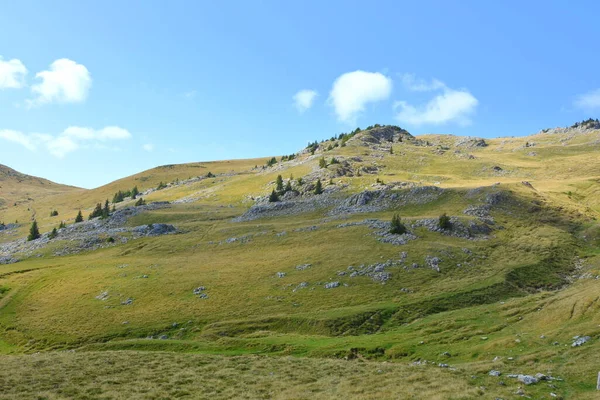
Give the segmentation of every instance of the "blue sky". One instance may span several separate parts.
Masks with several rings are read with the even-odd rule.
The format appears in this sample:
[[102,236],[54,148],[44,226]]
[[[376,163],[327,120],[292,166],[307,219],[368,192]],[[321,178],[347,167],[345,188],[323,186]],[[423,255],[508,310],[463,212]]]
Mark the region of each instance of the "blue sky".
[[600,27],[589,17],[600,13],[598,2],[436,1],[403,2],[393,1],[101,1],[24,1],[2,1],[0,15],[0,163],[29,174],[88,188],[162,164],[286,154],[297,151],[308,142],[375,123],[400,125],[415,134],[444,133],[487,137],[529,135],[547,127],[563,126],[588,117],[597,117],[600,109],[599,39]]

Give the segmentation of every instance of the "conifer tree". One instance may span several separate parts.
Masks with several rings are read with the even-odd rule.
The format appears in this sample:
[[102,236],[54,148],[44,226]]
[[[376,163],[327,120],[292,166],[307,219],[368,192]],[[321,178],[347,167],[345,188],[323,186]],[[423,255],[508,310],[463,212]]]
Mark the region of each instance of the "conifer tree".
[[282,177],[281,175],[278,175],[276,179],[276,187],[275,189],[277,193],[283,193],[284,189]]
[[316,183],[314,193],[317,195],[322,194],[323,192],[322,184],[319,178]]
[[66,228],[66,223],[63,221],[61,221],[59,225],[58,229],[61,229]]
[[291,177],[287,182],[285,188],[285,192],[289,192],[294,190],[293,189],[291,183]]
[[110,215],[110,208],[108,199],[106,199],[102,213],[101,217],[104,219],[109,217]]
[[273,190],[269,197],[269,202],[277,202],[279,201],[279,197],[276,191],[274,190]]
[[325,168],[327,167],[327,163],[324,157],[321,157],[319,160],[319,164],[320,168]]
[[75,219],[75,223],[78,223],[83,221],[83,218],[81,210],[80,209]]
[[48,237],[50,238],[48,239],[53,239],[57,237],[58,235],[57,229],[55,226],[52,231],[50,233]]
[[31,241],[39,238],[41,236],[40,235],[37,222],[38,221],[34,220],[31,225],[29,234],[27,238],[28,241]]
[[446,213],[443,213],[439,218],[439,225],[440,229],[447,230],[451,230],[452,228],[452,224],[450,220],[450,216],[449,218]]
[[392,218],[391,223],[390,233],[395,234],[402,234],[406,233],[406,227],[402,224],[400,216],[398,214],[394,214]]
[[90,220],[97,217],[101,217],[103,214],[103,209],[101,203],[97,203],[96,207],[94,209],[88,218]]
[[139,191],[137,186],[134,186],[132,190],[131,191],[131,197],[132,199],[136,199],[137,195],[138,197]]

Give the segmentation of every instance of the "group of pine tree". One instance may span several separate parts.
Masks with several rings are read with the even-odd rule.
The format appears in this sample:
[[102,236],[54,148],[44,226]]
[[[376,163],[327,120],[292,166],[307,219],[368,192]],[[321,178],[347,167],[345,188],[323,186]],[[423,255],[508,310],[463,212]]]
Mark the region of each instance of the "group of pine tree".
[[[135,199],[140,193],[136,185],[133,189],[126,191],[118,191],[113,197],[113,205],[112,210],[108,199],[106,199],[103,206],[102,203],[97,203],[95,207],[88,217],[89,220],[96,218],[107,219],[111,214],[111,213],[116,211],[115,203],[121,202],[128,197]],[[35,219],[31,225],[27,240],[30,241],[37,239],[41,237],[37,221]],[[54,227],[48,235],[49,240],[58,237],[58,230],[66,227],[66,223],[62,220],[58,227]],[[84,218],[80,209],[73,223],[83,222]],[[135,206],[141,206],[146,204],[146,201],[141,197],[135,202]],[[58,216],[59,214],[57,210],[53,210],[49,213],[51,217]]]
[[[280,201],[280,196],[281,196],[288,192],[298,192],[293,188],[292,183],[293,177],[290,177],[284,187],[284,184],[282,176],[278,175],[275,183],[275,187],[269,196],[269,202],[276,202]],[[323,193],[323,188],[322,183],[320,179],[318,179],[315,185],[314,194],[318,195]],[[302,178],[298,178],[297,183],[300,185],[304,184]]]

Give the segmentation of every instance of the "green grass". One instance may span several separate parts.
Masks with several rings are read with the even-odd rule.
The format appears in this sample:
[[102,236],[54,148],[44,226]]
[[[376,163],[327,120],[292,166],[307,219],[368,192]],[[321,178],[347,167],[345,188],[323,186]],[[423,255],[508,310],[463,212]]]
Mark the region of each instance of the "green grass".
[[[0,210],[0,220],[29,220],[34,209],[43,232],[59,222],[39,210],[58,209],[60,219],[71,220],[81,206],[87,213],[95,203],[137,184],[141,190],[163,183],[213,172],[218,177],[152,192],[146,201],[161,201],[191,198],[195,201],[140,214],[127,221],[129,226],[154,223],[176,224],[179,234],[135,240],[109,248],[62,257],[53,256],[53,248],[62,246],[60,240],[16,264],[0,266],[0,349],[2,366],[0,398],[28,398],[39,392],[42,398],[106,398],[231,397],[232,392],[252,398],[354,397],[359,398],[512,398],[518,382],[504,377],[505,387],[486,374],[493,367],[507,373],[551,372],[564,378],[552,391],[567,398],[593,398],[600,323],[598,297],[600,269],[599,185],[600,168],[592,135],[578,137],[565,147],[552,135],[535,136],[537,159],[526,155],[525,138],[493,139],[487,148],[453,148],[453,137],[432,135],[424,138],[434,145],[427,147],[395,143],[393,156],[388,150],[368,150],[352,138],[346,147],[326,152],[326,158],[361,157],[355,167],[380,165],[379,173],[334,177],[335,183],[347,185],[340,197],[372,188],[376,178],[439,185],[447,190],[436,201],[415,205],[396,205],[387,210],[331,218],[328,207],[302,215],[231,222],[254,202],[248,198],[268,194],[277,175],[301,177],[316,169],[321,154],[265,170],[259,168],[267,159],[200,163],[155,168],[91,191],[77,190],[37,198],[32,202]],[[467,240],[416,228],[417,239],[401,247],[380,242],[368,226],[336,227],[340,224],[372,218],[388,220],[398,212],[405,223],[446,213],[467,222],[475,218],[462,214],[467,205],[481,204],[489,193],[504,192],[505,200],[491,211],[496,225],[488,240]],[[409,253],[404,266],[389,267],[392,277],[385,285],[368,278],[338,274],[352,267],[399,259],[402,251]],[[282,371],[278,381],[255,379],[254,371],[268,365]],[[412,263],[424,264],[425,256],[441,257],[441,273],[427,268],[410,269]],[[432,365],[416,370],[410,364],[418,359],[450,364],[458,371],[448,371]],[[534,399],[550,396],[547,383],[525,388]],[[589,334],[594,340],[580,348],[570,348],[572,336]],[[207,381],[176,383],[179,375],[209,376]],[[198,286],[205,286],[209,299],[200,299],[191,292]],[[15,370],[27,378],[20,384],[7,372]],[[325,282],[341,281],[339,288],[324,289]],[[0,233],[0,242],[15,240],[13,234]],[[392,372],[377,381],[382,364]],[[586,260],[581,270],[575,270],[577,256]],[[311,268],[301,271],[294,266],[310,262]],[[501,165],[506,174],[493,173],[494,165]],[[330,367],[340,371],[336,378],[329,377]],[[25,222],[15,235],[24,235],[27,229]],[[226,244],[230,237],[249,239]],[[95,299],[107,290],[107,300]],[[318,230],[296,231],[315,225]],[[309,287],[293,291],[302,282]],[[440,146],[451,149],[438,155]],[[133,305],[120,304],[131,297]],[[136,377],[145,384],[135,386]]]

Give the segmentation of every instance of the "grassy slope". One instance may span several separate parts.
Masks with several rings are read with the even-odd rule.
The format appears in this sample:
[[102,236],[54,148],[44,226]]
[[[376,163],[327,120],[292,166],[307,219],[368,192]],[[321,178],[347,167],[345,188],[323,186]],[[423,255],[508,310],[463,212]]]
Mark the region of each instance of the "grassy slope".
[[[498,187],[483,189],[483,194],[497,190],[511,191],[516,202],[494,216],[503,227],[490,241],[474,242],[419,230],[420,239],[401,247],[379,243],[367,227],[336,228],[340,221],[323,219],[323,213],[232,224],[231,218],[242,213],[251,204],[246,196],[268,194],[276,175],[300,177],[317,168],[319,153],[304,162],[262,171],[252,167],[264,164],[265,159],[193,164],[156,168],[91,191],[67,193],[36,200],[37,209],[59,209],[60,218],[74,218],[77,208],[88,209],[114,192],[137,185],[142,190],[166,182],[211,173],[224,174],[189,185],[159,190],[146,197],[151,201],[195,197],[197,201],[137,216],[129,224],[168,222],[176,224],[183,234],[134,241],[122,246],[74,256],[34,258],[1,268],[0,286],[8,289],[0,297],[1,349],[10,352],[80,346],[91,349],[137,349],[225,353],[248,352],[318,357],[358,357],[407,361],[421,358],[458,365],[466,376],[476,373],[477,379],[467,379],[470,388],[490,385],[490,396],[514,392],[517,383],[507,378],[505,389],[484,374],[493,367],[508,372],[548,372],[566,377],[554,390],[565,396],[592,394],[595,370],[593,352],[599,347],[595,342],[575,350],[568,345],[573,335],[598,335],[598,281],[586,278],[560,291],[536,291],[561,284],[570,271],[575,254],[586,258],[585,270],[599,274],[599,229],[594,219],[600,210],[600,163],[597,157],[597,130],[565,141],[563,136],[549,135],[491,140],[489,147],[469,149],[454,147],[454,137],[433,135],[420,138],[431,143],[428,147],[395,142],[393,151],[370,151],[353,138],[346,147],[326,152],[324,156],[360,156],[362,165],[384,165],[378,176],[385,181],[414,181],[446,187],[450,192],[432,204],[399,208],[404,218],[434,217],[443,212],[459,216],[470,201],[467,190],[500,182]],[[393,279],[383,286],[366,278],[338,277],[337,272],[349,266],[398,258],[400,250],[409,252],[408,262],[423,262],[424,256],[444,250],[441,275],[430,270],[392,270]],[[346,183],[351,193],[373,185],[375,175],[334,178],[335,183]],[[2,219],[27,218],[25,205],[3,210]],[[228,238],[264,231],[247,243],[217,244]],[[392,211],[350,216],[349,222],[370,218],[390,219]],[[195,299],[192,288],[206,285],[209,300]],[[335,279],[350,285],[327,291],[321,284]],[[549,390],[545,385],[527,388],[529,394],[548,396]],[[43,232],[58,223],[49,217],[39,219]],[[134,339],[163,333],[172,339],[164,341]],[[295,233],[294,229],[318,224],[317,231]],[[296,272],[294,265],[312,262],[310,270]],[[110,299],[101,302],[93,297],[107,289]],[[294,287],[305,280],[312,288],[292,292]],[[135,304],[121,307],[120,301],[132,297]],[[461,249],[470,248],[475,256],[470,260]],[[286,278],[275,278],[279,270],[287,273]],[[472,265],[458,268],[454,265],[469,261]],[[520,183],[526,179],[534,189]],[[525,141],[536,144],[525,149]]]

